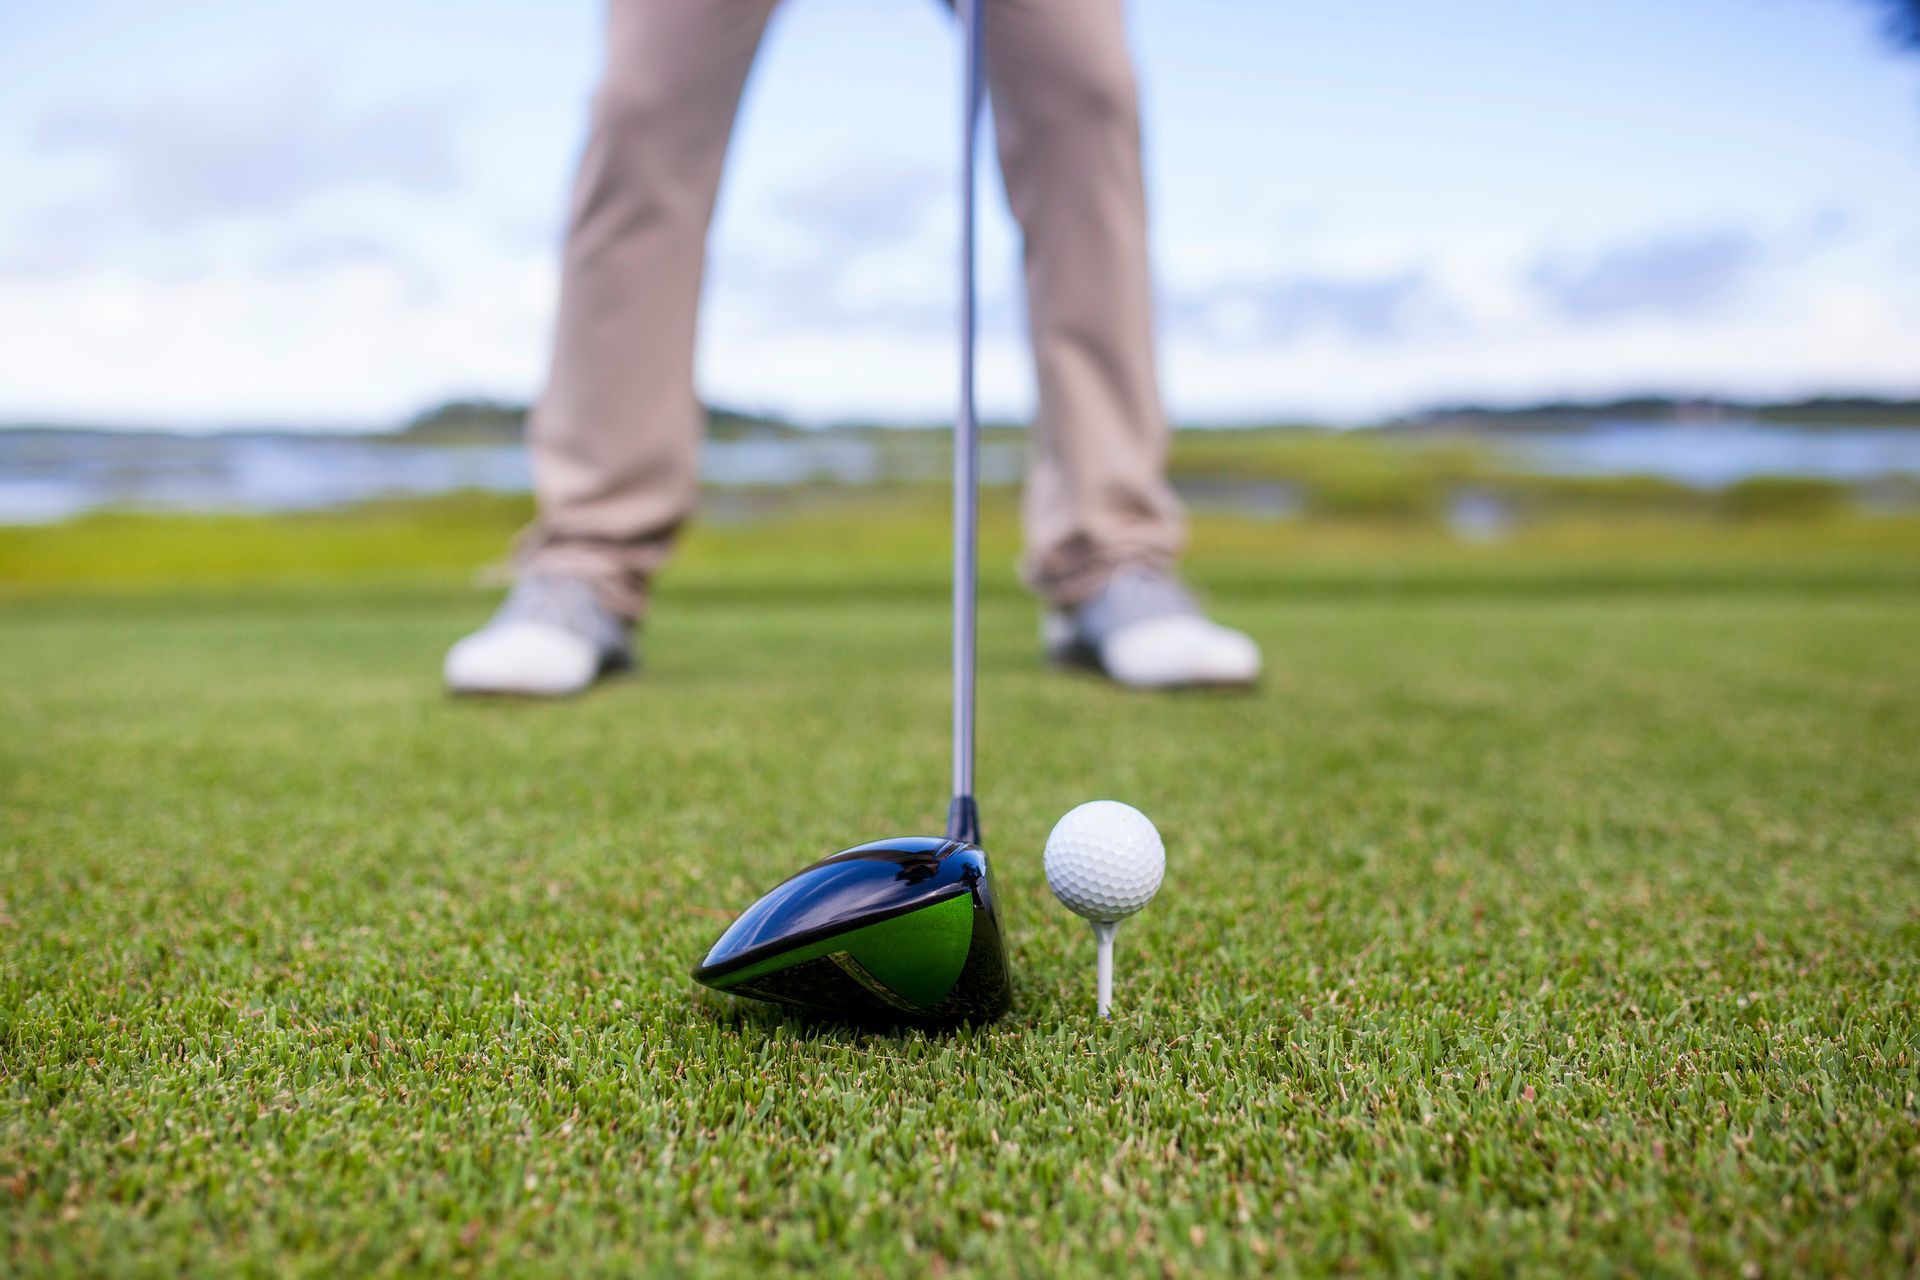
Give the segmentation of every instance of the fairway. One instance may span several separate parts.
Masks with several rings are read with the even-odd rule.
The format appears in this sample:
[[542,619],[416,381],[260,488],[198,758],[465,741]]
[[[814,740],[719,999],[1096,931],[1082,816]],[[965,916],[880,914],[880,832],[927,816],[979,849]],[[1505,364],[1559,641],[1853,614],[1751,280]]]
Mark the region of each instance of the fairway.
[[[688,972],[736,910],[846,837],[935,832],[946,806],[947,624],[937,509],[910,539],[877,532],[841,568],[777,524],[702,533],[645,635],[645,672],[562,706],[447,701],[435,683],[441,653],[490,606],[436,560],[411,576],[350,566],[331,577],[23,588],[0,605],[0,1229],[12,1273],[669,1273],[1340,1273],[1912,1274],[1920,1253],[1920,540],[1796,556],[1765,530],[1572,551],[1547,539],[1484,552],[1407,549],[1296,560],[1256,525],[1201,524],[1196,570],[1223,619],[1258,636],[1270,674],[1253,694],[1134,695],[1038,666],[1032,606],[1009,587],[1005,512],[993,517],[981,635],[980,798],[1017,984],[1010,1018],[947,1037],[824,1029],[697,989]],[[1120,935],[1115,1019],[1094,1021],[1091,935],[1048,895],[1039,850],[1060,813],[1099,796],[1140,806],[1166,836],[1166,888]],[[748,573],[728,551],[752,543],[763,566],[798,547],[797,580]]]

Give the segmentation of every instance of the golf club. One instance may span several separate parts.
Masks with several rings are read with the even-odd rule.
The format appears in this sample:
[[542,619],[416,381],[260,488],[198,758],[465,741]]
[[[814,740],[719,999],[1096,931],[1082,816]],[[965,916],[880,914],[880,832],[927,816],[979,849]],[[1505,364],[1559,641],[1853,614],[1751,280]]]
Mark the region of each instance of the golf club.
[[954,1022],[991,1019],[1005,1013],[1012,1001],[1008,962],[991,892],[974,788],[974,707],[978,516],[978,427],[975,406],[975,155],[984,88],[982,34],[984,0],[957,0],[964,48],[959,396],[954,434],[952,616],[952,791],[944,837],[898,837],[860,845],[819,861],[771,889],[732,923],[694,971],[695,980],[719,990],[859,1020]]

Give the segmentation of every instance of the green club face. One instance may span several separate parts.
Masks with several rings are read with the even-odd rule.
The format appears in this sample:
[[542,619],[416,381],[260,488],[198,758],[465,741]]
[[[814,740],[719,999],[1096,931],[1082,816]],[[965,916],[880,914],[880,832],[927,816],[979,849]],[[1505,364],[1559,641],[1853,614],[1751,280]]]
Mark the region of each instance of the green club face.
[[861,1020],[957,1022],[995,1019],[1012,1002],[1007,960],[989,887],[985,852],[973,844],[941,838],[909,837],[876,842],[837,853],[777,885],[732,923],[694,972],[695,979],[717,990]]

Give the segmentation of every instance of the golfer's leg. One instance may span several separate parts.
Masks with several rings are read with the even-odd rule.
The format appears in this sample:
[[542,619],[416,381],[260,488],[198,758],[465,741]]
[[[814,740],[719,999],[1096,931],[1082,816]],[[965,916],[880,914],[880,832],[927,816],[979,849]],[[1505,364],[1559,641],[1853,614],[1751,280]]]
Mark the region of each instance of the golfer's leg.
[[646,582],[665,557],[694,500],[703,416],[693,386],[695,329],[706,237],[736,107],[773,0],[610,0],[605,71],[593,104],[590,136],[579,169],[565,248],[558,322],[550,379],[529,428],[539,518],[523,544],[521,569],[586,579],[611,611],[631,619],[644,610]]
[[986,19],[988,65],[1001,162],[1013,211],[1024,229],[1029,313],[1037,371],[1039,409],[1024,507],[1027,544],[1025,570],[1030,583],[1056,605],[1078,605],[1100,589],[1117,566],[1170,569],[1184,539],[1183,513],[1164,475],[1169,436],[1157,386],[1138,110],[1120,0],[988,0]]

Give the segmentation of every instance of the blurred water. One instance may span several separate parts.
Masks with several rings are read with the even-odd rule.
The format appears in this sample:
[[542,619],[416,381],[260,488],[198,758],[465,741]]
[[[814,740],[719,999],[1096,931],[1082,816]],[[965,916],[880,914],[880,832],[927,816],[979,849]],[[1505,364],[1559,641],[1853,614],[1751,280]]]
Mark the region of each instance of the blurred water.
[[[380,498],[440,494],[462,490],[525,492],[530,480],[525,448],[516,444],[426,444],[381,437],[254,434],[198,436],[31,431],[0,433],[0,523],[48,523],[100,508],[200,511],[290,511],[320,509]],[[1500,437],[1500,444],[1522,468],[1556,474],[1649,474],[1708,489],[1760,474],[1815,476],[1861,483],[1889,475],[1920,475],[1920,431],[1813,428],[1745,423],[1693,426],[1623,421],[1578,431]],[[899,432],[865,436],[826,432],[708,441],[702,455],[703,480],[721,488],[784,488],[819,482],[852,485],[931,478],[945,473],[945,437]],[[1292,486],[1218,477],[1217,492],[1192,493],[1199,505],[1232,505],[1258,514],[1283,515],[1299,506]],[[1021,448],[1001,443],[983,449],[982,475],[990,484],[1014,481],[1021,472]],[[1456,514],[1476,531],[1486,520],[1477,508]]]
[[1636,421],[1604,421],[1582,431],[1502,437],[1526,465],[1550,475],[1652,475],[1699,488],[1720,488],[1757,475],[1814,477],[1845,481],[1863,481],[1892,474],[1920,475],[1920,430],[1818,428],[1749,422],[1682,425]]
[[508,492],[525,490],[529,482],[524,450],[516,445],[430,446],[351,438],[266,435],[189,436],[52,432],[0,433],[0,523],[50,522],[104,507],[152,510],[213,511],[320,509],[385,496],[420,495],[475,489]]
[[[526,449],[517,444],[421,444],[378,438],[272,435],[178,436],[45,431],[0,433],[0,523],[48,523],[100,508],[218,512],[315,510],[381,498],[441,494],[463,490],[524,493],[531,483]],[[832,435],[709,440],[702,452],[703,480],[719,487],[789,487],[816,482],[863,485],[889,478],[882,450],[872,441]],[[1007,473],[1009,459],[995,457],[990,472]]]

